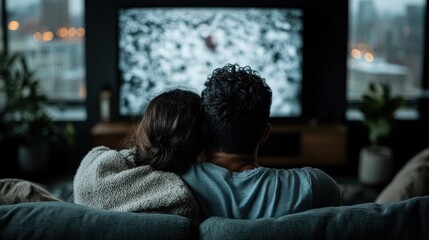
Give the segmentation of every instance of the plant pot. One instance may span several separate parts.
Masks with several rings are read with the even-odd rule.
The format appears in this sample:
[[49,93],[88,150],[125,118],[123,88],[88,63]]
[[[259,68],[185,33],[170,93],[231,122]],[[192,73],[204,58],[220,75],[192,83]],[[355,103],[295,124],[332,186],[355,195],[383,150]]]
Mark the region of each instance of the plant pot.
[[392,152],[390,148],[382,146],[375,147],[371,146],[363,147],[360,152],[359,171],[358,173],[359,181],[364,184],[376,186],[380,186],[388,183],[391,178],[392,172]]
[[29,145],[20,145],[18,148],[17,161],[18,159],[18,165],[21,171],[29,173],[41,173],[47,170],[49,161],[49,151],[47,143],[39,143],[41,144]]

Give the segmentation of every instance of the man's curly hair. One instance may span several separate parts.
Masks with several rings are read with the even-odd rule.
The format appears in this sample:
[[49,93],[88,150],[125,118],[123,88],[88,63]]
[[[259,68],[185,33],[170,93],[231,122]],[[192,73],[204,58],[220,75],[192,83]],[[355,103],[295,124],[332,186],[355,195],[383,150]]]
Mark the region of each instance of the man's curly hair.
[[205,119],[209,127],[208,132],[206,148],[210,151],[218,151],[228,153],[252,153],[259,142],[263,133],[269,117],[272,98],[272,93],[270,88],[259,74],[247,66],[242,68],[238,65],[228,64],[222,68],[215,69],[204,84],[205,87],[202,92],[202,106]]

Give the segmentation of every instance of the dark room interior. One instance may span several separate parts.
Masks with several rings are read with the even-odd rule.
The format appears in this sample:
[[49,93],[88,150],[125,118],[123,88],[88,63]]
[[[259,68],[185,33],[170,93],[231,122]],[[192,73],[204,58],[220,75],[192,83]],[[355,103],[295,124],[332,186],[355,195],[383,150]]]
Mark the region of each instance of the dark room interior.
[[427,0],[183,0],[0,0],[0,190],[0,239],[273,239],[429,239],[429,9]]
[[[394,22],[373,28],[366,26],[357,27],[360,18],[370,19],[364,14],[355,11],[368,11],[374,1],[299,0],[277,1],[185,1],[180,3],[172,1],[110,0],[103,1],[87,0],[80,4],[82,13],[79,27],[84,27],[84,36],[79,40],[84,49],[81,61],[84,68],[83,84],[86,95],[79,100],[60,100],[54,97],[48,99],[48,105],[66,112],[70,109],[80,108],[85,113],[78,119],[61,117],[53,122],[63,130],[71,123],[75,132],[73,145],[57,144],[50,148],[48,168],[35,172],[26,172],[19,168],[17,160],[19,142],[11,136],[6,125],[1,128],[0,148],[3,153],[0,163],[0,177],[25,179],[49,185],[58,180],[72,178],[85,154],[95,146],[104,145],[118,149],[140,116],[125,116],[120,112],[122,75],[120,64],[123,49],[119,45],[121,31],[118,21],[121,9],[167,9],[171,8],[215,9],[299,9],[302,28],[299,33],[301,47],[297,48],[298,54],[300,92],[296,95],[300,105],[300,114],[275,116],[270,119],[273,127],[271,138],[260,146],[258,163],[263,166],[286,168],[309,166],[322,169],[339,181],[359,183],[358,175],[360,152],[363,147],[369,145],[368,129],[362,120],[359,110],[362,104],[359,93],[355,97],[349,94],[360,87],[350,83],[354,70],[350,68],[355,46],[366,38],[355,40],[351,38],[363,30],[384,34],[382,27],[401,23]],[[417,6],[422,14],[418,15],[411,13],[413,0],[409,6],[405,6],[411,16],[394,19],[408,19],[406,23],[421,21],[417,27],[406,25],[403,31],[420,32],[414,35],[404,41],[418,46],[419,59],[407,51],[408,46],[401,47],[402,59],[391,60],[391,65],[408,67],[417,62],[417,75],[407,76],[400,75],[403,81],[415,81],[413,94],[407,94],[403,88],[405,104],[393,123],[391,135],[381,138],[379,143],[392,149],[393,172],[389,175],[389,180],[416,154],[429,146],[429,75],[427,29],[428,21],[426,0]],[[14,5],[2,0],[2,51],[9,54],[17,52],[30,57],[38,54],[27,54],[12,42],[18,30],[11,30],[11,20],[19,19],[18,8],[27,9],[25,5]],[[394,43],[387,47],[387,39],[393,39],[396,33],[391,31],[390,35],[379,37],[385,41],[372,46],[376,61],[380,51],[396,51]],[[379,75],[371,75],[371,80],[388,79],[387,75],[397,77],[394,69]],[[31,31],[32,19],[21,25],[22,31]],[[62,41],[58,31],[51,41]],[[379,191],[387,182],[377,186],[370,186]],[[61,15],[61,5],[56,5],[55,11]],[[48,13],[39,10],[41,16]],[[375,9],[381,14],[384,9]],[[49,1],[43,6],[48,9]],[[368,38],[368,46],[373,40]],[[69,4],[70,11],[75,8]],[[146,99],[151,96],[139,96]],[[44,71],[36,68],[35,72]],[[363,79],[368,77],[360,75]]]

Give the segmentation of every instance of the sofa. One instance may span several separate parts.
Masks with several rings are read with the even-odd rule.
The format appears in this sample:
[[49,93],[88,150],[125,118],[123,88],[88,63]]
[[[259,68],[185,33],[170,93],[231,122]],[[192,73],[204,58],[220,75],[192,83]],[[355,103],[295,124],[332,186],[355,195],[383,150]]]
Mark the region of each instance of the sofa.
[[381,193],[374,202],[335,207],[328,207],[309,210],[299,213],[287,215],[279,218],[248,220],[212,217],[197,225],[189,219],[175,215],[120,212],[90,208],[73,203],[73,188],[71,180],[58,184],[59,188],[46,191],[42,187],[27,181],[15,179],[0,179],[0,239],[137,239],[299,239],[429,239],[429,147],[416,155],[398,172],[391,182]]
[[148,214],[121,212],[91,208],[72,203],[59,201],[31,202],[4,205],[0,205],[0,239],[6,240],[11,239],[226,239],[373,239],[429,239],[429,196],[419,196],[411,199],[380,204],[376,203],[368,203],[349,206],[329,207],[309,210],[299,213],[287,215],[276,219],[261,219],[251,220],[229,219],[218,217],[212,217],[197,225],[189,219],[180,216],[164,214]]

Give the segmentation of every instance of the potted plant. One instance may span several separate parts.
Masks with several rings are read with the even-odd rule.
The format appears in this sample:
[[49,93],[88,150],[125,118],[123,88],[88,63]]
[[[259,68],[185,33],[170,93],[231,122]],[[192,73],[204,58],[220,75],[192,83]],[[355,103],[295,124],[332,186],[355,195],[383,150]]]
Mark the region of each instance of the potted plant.
[[40,88],[39,81],[34,78],[34,73],[29,70],[25,59],[22,55],[18,54],[9,55],[5,54],[0,54],[0,79],[3,95],[0,112],[0,122],[2,131],[6,131],[17,139],[19,144],[17,158],[21,170],[28,172],[40,172],[46,169],[48,162],[49,145],[61,141],[69,144],[73,143],[74,129],[70,123],[64,129],[57,126],[46,112],[46,102],[47,98]]
[[391,97],[390,87],[386,84],[375,82],[370,82],[367,90],[363,95],[363,101],[360,110],[363,113],[364,119],[363,123],[367,126],[368,130],[370,145],[361,149],[359,167],[359,180],[365,184],[374,185],[381,185],[386,183],[390,180],[392,168],[392,151],[389,147],[380,145],[379,142],[380,138],[384,137],[388,137],[391,131],[394,120],[394,114],[396,110],[404,105],[404,100],[401,96]]

